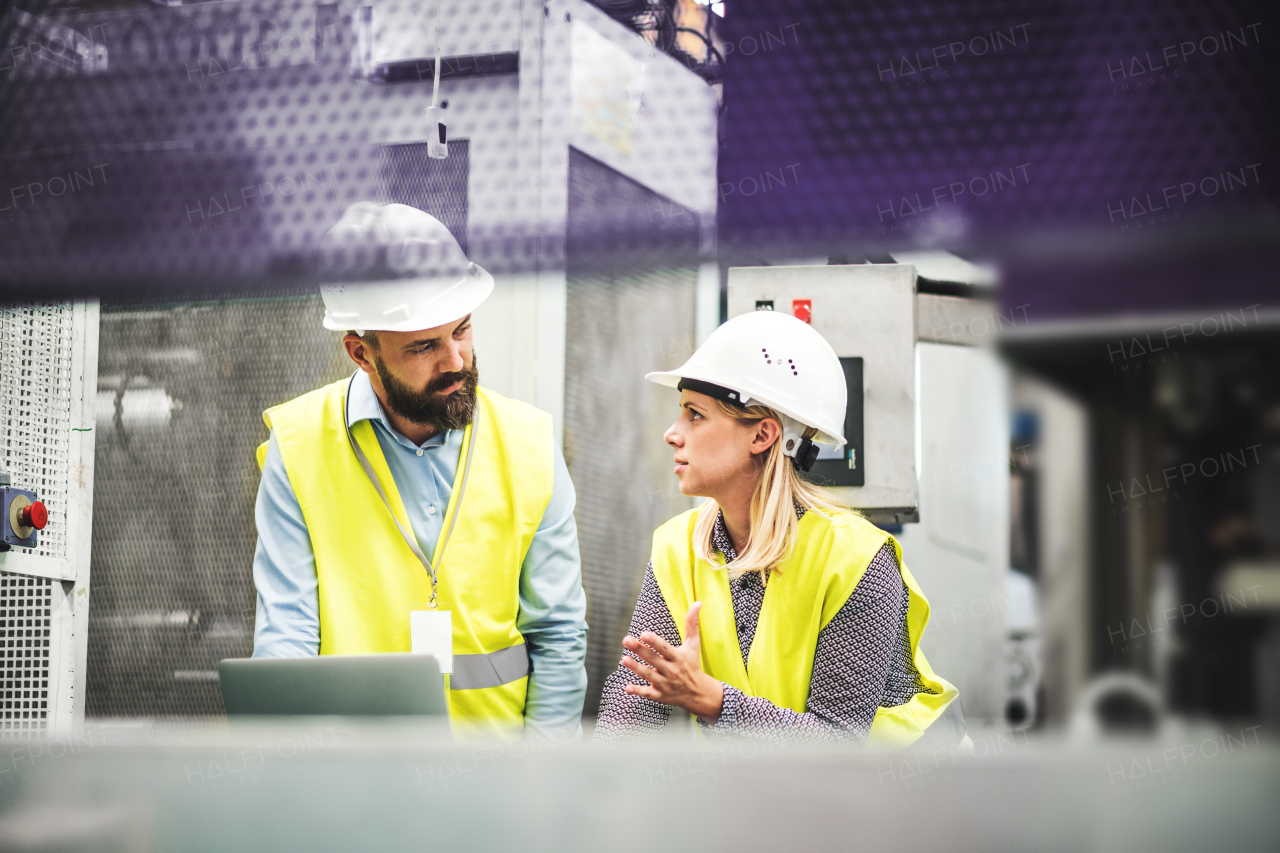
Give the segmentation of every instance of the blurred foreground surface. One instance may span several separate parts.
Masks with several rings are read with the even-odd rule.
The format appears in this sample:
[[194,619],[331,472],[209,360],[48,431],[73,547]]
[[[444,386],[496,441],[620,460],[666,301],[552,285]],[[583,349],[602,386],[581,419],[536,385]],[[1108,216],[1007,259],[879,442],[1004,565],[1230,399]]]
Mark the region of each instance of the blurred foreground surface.
[[1260,727],[1240,730],[1167,728],[1153,739],[1121,742],[1038,741],[1022,732],[972,731],[974,754],[782,751],[759,743],[694,740],[688,733],[631,751],[495,742],[454,742],[445,731],[417,724],[365,724],[338,717],[266,724],[178,724],[146,730],[91,727],[80,737],[11,744],[0,757],[0,850],[275,851],[434,849],[461,850],[686,850],[882,848],[905,850],[1139,850],[1271,849],[1280,833],[1280,751]]

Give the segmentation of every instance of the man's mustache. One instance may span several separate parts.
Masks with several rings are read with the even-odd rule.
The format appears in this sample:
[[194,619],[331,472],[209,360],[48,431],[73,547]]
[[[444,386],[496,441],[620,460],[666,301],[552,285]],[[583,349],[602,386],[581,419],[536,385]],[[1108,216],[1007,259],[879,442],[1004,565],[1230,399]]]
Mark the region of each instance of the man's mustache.
[[429,383],[426,389],[427,393],[438,393],[451,386],[459,382],[464,382],[477,374],[475,368],[468,368],[463,370],[444,374]]

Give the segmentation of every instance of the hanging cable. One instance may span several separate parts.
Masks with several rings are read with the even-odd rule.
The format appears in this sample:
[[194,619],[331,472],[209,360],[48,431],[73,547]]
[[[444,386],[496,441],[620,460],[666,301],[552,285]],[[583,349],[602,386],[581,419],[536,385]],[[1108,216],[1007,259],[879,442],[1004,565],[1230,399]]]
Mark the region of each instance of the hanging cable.
[[438,104],[438,96],[441,72],[441,52],[440,25],[441,7],[444,0],[436,0],[435,17],[435,51],[434,76],[431,107],[435,108]]
[[442,47],[440,27],[441,9],[444,0],[436,0],[435,11],[435,36],[434,69],[431,105],[425,110],[429,123],[427,146],[428,157],[435,160],[448,159],[447,139],[447,129],[442,117],[442,109],[439,105],[439,91],[442,68]]

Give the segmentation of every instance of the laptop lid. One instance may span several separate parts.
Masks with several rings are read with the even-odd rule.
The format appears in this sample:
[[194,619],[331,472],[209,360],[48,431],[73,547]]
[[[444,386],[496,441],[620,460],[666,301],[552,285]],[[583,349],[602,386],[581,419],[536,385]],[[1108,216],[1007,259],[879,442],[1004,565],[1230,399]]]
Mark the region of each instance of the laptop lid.
[[435,657],[405,653],[389,653],[373,655],[332,655],[285,659],[240,658],[222,660],[219,665],[220,682],[226,711],[229,716],[250,715],[436,716],[448,714],[442,678]]

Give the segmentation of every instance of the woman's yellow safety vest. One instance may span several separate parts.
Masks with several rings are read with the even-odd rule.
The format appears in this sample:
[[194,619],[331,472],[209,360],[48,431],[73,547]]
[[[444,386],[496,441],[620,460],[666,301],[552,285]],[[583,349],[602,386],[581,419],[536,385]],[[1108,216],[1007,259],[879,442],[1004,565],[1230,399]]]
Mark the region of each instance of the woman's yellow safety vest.
[[[528,651],[518,627],[520,568],[550,499],[554,475],[551,418],[546,413],[479,388],[474,425],[467,428],[462,455],[476,439],[463,505],[443,556],[438,542],[431,562],[437,567],[439,609],[452,611],[453,675],[446,677],[449,711],[455,731],[486,730],[505,735],[522,726],[529,669]],[[318,577],[320,654],[362,654],[410,651],[409,606],[430,600],[430,578],[407,544],[350,447],[344,428],[345,379],[263,412],[265,422],[273,432],[310,535]],[[412,526],[370,421],[355,423],[351,432],[368,458],[399,522],[412,534]],[[457,511],[458,485],[455,481],[441,530],[448,530]],[[258,449],[259,466],[265,461],[266,443]]]
[[750,696],[764,697],[778,706],[805,713],[818,635],[845,603],[883,544],[892,541],[910,598],[907,619],[911,653],[925,690],[901,706],[878,709],[868,737],[868,744],[903,747],[915,742],[958,696],[957,689],[934,673],[918,645],[929,618],[929,605],[904,563],[898,541],[854,513],[811,509],[800,519],[797,541],[791,556],[771,571],[746,667],[739,646],[728,576],[723,556],[717,552],[714,565],[698,559],[694,552],[693,536],[698,508],[671,519],[655,531],[652,562],[655,577],[683,641],[685,614],[694,601],[701,601],[700,626],[703,671]]

